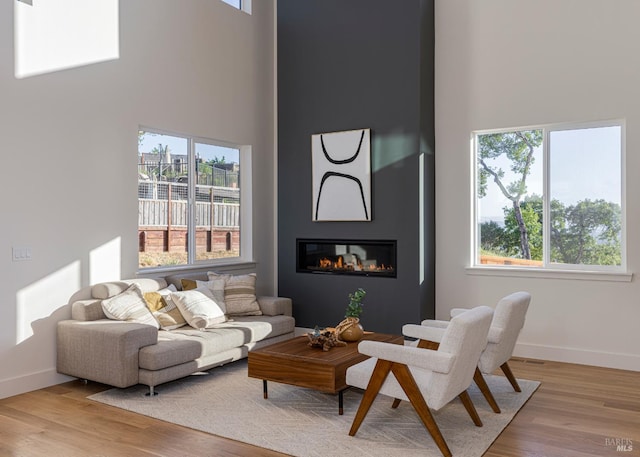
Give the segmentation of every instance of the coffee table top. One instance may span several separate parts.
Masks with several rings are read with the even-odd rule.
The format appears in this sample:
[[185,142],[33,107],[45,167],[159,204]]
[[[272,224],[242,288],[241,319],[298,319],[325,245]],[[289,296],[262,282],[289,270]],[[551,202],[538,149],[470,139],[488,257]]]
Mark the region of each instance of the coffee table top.
[[[281,357],[290,360],[295,360],[314,363],[319,363],[325,365],[338,365],[354,358],[360,358],[362,355],[357,352],[358,342],[347,343],[347,346],[332,347],[329,351],[324,351],[319,347],[312,347],[308,345],[308,337],[304,335],[263,347],[252,351],[254,355],[258,353],[274,357]],[[394,335],[371,332],[365,332],[362,339],[366,340],[379,341],[400,344],[404,344],[404,337],[400,335]]]

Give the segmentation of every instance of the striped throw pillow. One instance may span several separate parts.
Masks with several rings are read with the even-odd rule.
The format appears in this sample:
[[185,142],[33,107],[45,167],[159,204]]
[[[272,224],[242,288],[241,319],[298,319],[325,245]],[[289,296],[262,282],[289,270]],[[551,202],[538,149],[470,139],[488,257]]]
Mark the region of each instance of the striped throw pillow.
[[226,305],[226,313],[230,316],[253,316],[262,315],[262,312],[257,301],[256,294],[256,273],[244,275],[231,275],[219,274],[212,272],[208,272],[209,280],[213,281],[221,279],[225,279],[224,294],[224,298]]
[[134,283],[121,293],[113,297],[103,300],[101,304],[104,313],[109,319],[146,324],[159,328],[159,324],[147,307],[143,294],[139,286]]

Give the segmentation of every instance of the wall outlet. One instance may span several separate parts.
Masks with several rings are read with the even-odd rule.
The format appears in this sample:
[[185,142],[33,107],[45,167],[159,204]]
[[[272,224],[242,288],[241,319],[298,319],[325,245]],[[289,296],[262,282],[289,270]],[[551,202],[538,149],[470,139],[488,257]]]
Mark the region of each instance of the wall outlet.
[[28,261],[32,260],[32,254],[31,247],[12,247],[12,261]]

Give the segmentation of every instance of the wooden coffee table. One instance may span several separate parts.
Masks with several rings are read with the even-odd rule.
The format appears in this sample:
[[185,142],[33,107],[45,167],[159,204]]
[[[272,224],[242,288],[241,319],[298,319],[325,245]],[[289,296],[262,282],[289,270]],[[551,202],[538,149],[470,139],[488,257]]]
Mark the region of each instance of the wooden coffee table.
[[[349,343],[343,347],[334,347],[325,352],[321,348],[308,346],[308,339],[305,335],[254,350],[248,353],[248,376],[263,379],[263,398],[268,398],[267,381],[273,381],[312,389],[331,394],[338,394],[339,406],[339,414],[343,415],[343,392],[349,387],[346,383],[346,369],[370,357],[359,353],[357,349],[358,343]],[[395,344],[404,344],[404,336],[365,332],[363,339],[368,340],[387,342]]]

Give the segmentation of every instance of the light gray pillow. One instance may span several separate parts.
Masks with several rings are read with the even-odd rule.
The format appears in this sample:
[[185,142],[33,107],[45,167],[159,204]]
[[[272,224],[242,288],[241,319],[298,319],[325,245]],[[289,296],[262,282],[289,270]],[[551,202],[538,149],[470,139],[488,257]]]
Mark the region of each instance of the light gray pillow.
[[208,288],[213,296],[213,299],[216,303],[223,311],[223,312],[227,313],[226,307],[225,294],[225,287],[226,281],[222,278],[217,279],[213,279],[206,281],[196,280],[197,289],[204,287]]
[[134,283],[122,292],[115,296],[102,301],[101,305],[104,313],[109,319],[146,324],[159,328],[158,323],[148,308],[140,287]]
[[204,329],[212,327],[227,320],[224,312],[218,304],[214,301],[213,296],[207,287],[201,287],[195,289],[177,292],[172,292],[170,295],[172,299],[189,325],[198,329]]

